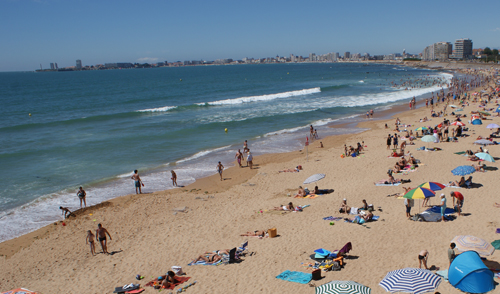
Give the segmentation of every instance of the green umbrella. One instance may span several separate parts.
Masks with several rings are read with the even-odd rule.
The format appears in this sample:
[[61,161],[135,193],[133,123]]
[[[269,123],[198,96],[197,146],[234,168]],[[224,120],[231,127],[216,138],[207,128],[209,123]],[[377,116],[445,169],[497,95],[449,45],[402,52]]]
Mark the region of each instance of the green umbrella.
[[339,294],[343,293],[356,294],[370,294],[372,289],[356,282],[352,281],[332,281],[325,284],[315,288],[315,294]]

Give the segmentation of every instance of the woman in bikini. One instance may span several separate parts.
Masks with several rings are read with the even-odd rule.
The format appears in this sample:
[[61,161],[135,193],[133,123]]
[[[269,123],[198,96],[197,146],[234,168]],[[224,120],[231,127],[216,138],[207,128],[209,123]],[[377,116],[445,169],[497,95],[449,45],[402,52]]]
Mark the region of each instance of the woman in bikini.
[[241,236],[253,236],[261,238],[265,237],[266,233],[266,231],[262,230],[256,230],[258,231],[248,232],[244,234],[239,235]]
[[288,205],[284,206],[275,207],[271,210],[277,210],[290,211],[294,211],[295,209],[291,201]]

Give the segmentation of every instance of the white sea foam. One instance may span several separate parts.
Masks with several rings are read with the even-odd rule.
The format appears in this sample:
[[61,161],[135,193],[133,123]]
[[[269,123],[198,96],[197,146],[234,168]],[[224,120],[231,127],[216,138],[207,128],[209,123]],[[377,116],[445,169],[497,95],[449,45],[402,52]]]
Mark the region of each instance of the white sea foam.
[[173,109],[177,108],[177,106],[166,106],[164,107],[154,108],[148,109],[138,110],[135,112],[165,112],[170,110]]
[[197,103],[197,105],[227,105],[247,103],[253,102],[264,101],[287,98],[295,96],[307,95],[321,92],[320,86],[315,88],[305,89],[301,90],[272,94],[258,96],[240,97],[241,98],[228,99],[216,101],[204,103]]
[[227,146],[226,146],[209,150],[207,150],[201,151],[191,156],[180,160],[175,163],[177,164],[193,160],[217,151],[220,151],[228,148],[232,146],[229,145]]
[[364,80],[359,80],[361,81],[357,81],[360,83],[364,83]]

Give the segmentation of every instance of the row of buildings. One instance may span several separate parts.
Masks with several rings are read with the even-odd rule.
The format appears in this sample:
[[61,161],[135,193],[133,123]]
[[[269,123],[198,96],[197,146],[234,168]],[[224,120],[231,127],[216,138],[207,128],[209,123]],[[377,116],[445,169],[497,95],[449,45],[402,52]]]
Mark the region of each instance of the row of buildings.
[[453,45],[449,42],[439,42],[428,46],[423,50],[422,55],[422,60],[428,60],[426,61],[435,60],[443,61],[452,59],[459,60],[466,60],[474,58],[473,51],[473,45],[472,40],[468,39],[459,39],[454,42],[455,49],[453,49]]

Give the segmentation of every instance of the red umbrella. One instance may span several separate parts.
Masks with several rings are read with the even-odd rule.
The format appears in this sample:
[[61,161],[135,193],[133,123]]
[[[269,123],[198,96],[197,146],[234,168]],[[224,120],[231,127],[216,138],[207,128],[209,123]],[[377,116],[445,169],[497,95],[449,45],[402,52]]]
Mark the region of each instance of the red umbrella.
[[459,121],[456,121],[452,123],[450,124],[456,126],[458,125],[461,126],[465,126],[465,124],[464,123]]

